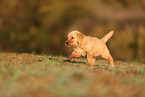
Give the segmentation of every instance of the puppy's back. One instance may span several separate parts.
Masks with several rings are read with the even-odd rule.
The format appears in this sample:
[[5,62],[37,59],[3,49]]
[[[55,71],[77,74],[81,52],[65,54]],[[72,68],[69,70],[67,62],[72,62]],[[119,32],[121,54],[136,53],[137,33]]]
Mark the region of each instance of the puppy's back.
[[95,37],[88,37],[88,41],[89,40],[92,47],[91,48],[93,49],[91,49],[94,53],[95,56],[97,56],[101,54],[105,46],[106,46],[104,42],[101,40]]

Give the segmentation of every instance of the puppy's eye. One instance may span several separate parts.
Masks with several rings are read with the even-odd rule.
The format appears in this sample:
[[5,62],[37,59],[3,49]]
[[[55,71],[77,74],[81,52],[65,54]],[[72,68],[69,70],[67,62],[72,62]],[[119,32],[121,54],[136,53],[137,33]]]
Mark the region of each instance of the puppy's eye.
[[71,38],[74,39],[74,37]]

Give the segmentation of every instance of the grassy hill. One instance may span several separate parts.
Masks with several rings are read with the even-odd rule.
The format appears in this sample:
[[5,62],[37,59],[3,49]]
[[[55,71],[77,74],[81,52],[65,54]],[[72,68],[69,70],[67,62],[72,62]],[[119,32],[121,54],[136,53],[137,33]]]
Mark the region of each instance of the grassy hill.
[[107,61],[103,60],[97,60],[95,64],[96,64],[94,69],[90,69],[88,65],[85,61],[85,59],[75,59],[71,62],[68,62],[66,57],[60,56],[37,55],[30,54],[8,53],[0,53],[0,97],[96,97],[94,96],[103,97],[144,97],[145,93],[145,64],[143,64],[136,62],[127,62],[115,61],[115,68],[110,67]]

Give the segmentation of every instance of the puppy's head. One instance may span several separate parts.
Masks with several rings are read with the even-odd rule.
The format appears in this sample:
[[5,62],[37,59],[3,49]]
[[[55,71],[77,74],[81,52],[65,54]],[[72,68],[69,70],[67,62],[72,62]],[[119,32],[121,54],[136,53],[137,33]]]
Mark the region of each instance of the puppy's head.
[[82,40],[84,39],[85,35],[84,35],[78,31],[73,31],[68,34],[68,39],[65,43],[66,46],[71,47],[77,47],[80,43],[81,45]]

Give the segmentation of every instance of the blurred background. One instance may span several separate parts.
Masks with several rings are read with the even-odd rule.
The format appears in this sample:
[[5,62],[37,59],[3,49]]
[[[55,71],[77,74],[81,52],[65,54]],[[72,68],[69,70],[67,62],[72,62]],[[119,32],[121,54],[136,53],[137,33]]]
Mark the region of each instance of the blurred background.
[[128,61],[137,60],[141,62],[145,62],[145,0],[0,0],[0,52],[10,52],[31,53],[42,54],[42,53],[50,55],[60,55],[69,56],[73,50],[71,48],[67,48],[64,44],[67,39],[67,35],[70,31],[74,30],[78,30],[86,35],[93,36],[100,38],[107,34],[111,29],[115,30],[115,33],[111,39],[107,43],[109,49],[111,53],[115,60],[119,60]]

